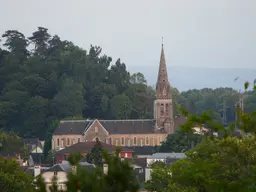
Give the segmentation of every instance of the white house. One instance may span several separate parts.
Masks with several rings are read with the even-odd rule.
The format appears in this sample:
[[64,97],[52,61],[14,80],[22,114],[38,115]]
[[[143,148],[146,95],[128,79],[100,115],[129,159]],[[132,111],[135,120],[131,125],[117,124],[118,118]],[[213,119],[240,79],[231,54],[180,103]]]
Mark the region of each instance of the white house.
[[147,167],[145,169],[145,181],[150,180],[151,176],[152,167],[151,169],[150,165],[153,163],[157,161],[159,161],[163,162],[167,165],[169,166],[171,163],[183,158],[186,158],[186,155],[183,153],[156,153],[147,158]]
[[[36,177],[41,174],[41,175],[45,182],[46,183],[47,191],[50,191],[50,187],[52,184],[52,179],[55,175],[57,177],[57,181],[58,189],[61,190],[66,190],[66,186],[65,183],[67,180],[67,176],[69,172],[74,170],[74,167],[73,167],[66,161],[61,162],[63,163],[57,164],[43,171],[40,170],[42,170],[40,166],[35,166],[34,169],[34,176]],[[79,165],[88,167],[90,169],[95,167],[94,165],[86,162],[80,162]]]

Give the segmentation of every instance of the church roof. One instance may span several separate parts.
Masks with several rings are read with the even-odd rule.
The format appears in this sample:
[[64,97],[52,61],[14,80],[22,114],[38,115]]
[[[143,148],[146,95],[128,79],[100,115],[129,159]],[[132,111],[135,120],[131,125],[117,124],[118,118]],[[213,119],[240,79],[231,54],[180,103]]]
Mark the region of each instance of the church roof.
[[60,123],[59,125],[54,132],[54,135],[73,135],[82,134],[86,129],[87,128],[93,123],[93,120],[69,120],[65,121],[60,121]]
[[[138,120],[98,120],[105,129],[111,134],[147,134],[154,133],[154,120],[152,119],[148,119],[142,120],[144,119],[140,119]],[[54,135],[66,135],[70,134],[72,135],[81,134],[85,132],[95,120],[68,120],[64,121],[60,121],[60,122],[59,126],[55,129]]]
[[151,120],[144,120],[140,119],[142,120],[100,120],[100,122],[107,131],[111,134],[145,134],[154,133],[154,120],[150,119]]
[[[155,120],[153,119],[140,119],[136,120],[98,120],[101,124],[109,133],[110,134],[147,134],[156,133],[155,130]],[[56,129],[53,135],[79,135],[84,133],[90,126],[95,120],[63,120],[62,122],[61,120],[59,125]],[[182,117],[175,117],[174,119],[174,123],[176,128],[178,127],[186,121],[186,118]]]

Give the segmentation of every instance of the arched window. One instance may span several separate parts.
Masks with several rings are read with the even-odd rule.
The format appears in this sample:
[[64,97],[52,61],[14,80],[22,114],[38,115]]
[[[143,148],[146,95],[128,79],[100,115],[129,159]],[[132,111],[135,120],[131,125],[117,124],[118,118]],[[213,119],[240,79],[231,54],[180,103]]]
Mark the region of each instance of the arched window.
[[166,94],[166,88],[164,86],[163,93],[164,97]]
[[112,144],[112,138],[110,136],[109,140],[109,144]]
[[146,137],[146,145],[149,145],[149,139],[150,138]]
[[67,145],[70,145],[70,140],[71,139],[67,138]]
[[60,145],[59,138],[57,140],[57,146],[59,146]]
[[161,104],[160,109],[160,115],[163,116],[164,116],[164,104]]
[[101,141],[100,138],[96,137],[92,139],[94,140],[92,141],[96,142],[97,140],[100,141]]
[[121,140],[121,145],[124,145],[124,137],[122,137]]
[[64,143],[64,137],[61,141],[61,146],[64,147],[65,146]]
[[137,137],[134,137],[133,142],[134,145],[137,145],[136,138]]
[[166,115],[169,115],[169,106],[170,105],[166,104],[166,109],[165,107],[166,113]]

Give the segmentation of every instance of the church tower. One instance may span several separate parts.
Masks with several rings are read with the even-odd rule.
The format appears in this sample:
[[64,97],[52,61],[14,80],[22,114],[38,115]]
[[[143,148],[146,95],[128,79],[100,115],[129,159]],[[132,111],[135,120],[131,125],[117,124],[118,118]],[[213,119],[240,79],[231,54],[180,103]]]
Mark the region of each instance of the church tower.
[[162,43],[162,47],[160,61],[158,75],[157,83],[156,84],[156,99],[154,102],[154,118],[156,122],[155,126],[156,130],[163,129],[169,134],[173,133],[174,131],[173,107],[172,98],[172,93],[170,85],[168,80],[168,76],[167,71],[165,58],[163,45]]

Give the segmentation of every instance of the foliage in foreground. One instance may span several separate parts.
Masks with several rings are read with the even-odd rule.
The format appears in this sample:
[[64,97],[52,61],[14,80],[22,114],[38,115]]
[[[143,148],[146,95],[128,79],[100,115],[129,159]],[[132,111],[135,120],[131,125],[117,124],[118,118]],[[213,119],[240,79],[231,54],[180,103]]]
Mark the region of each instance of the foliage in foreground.
[[[72,171],[68,173],[68,180],[66,184],[67,191],[72,192],[78,192],[76,191],[85,192],[135,192],[139,189],[139,185],[134,171],[132,167],[129,162],[125,160],[123,162],[119,157],[119,153],[117,149],[116,154],[111,156],[104,152],[104,161],[108,166],[108,170],[106,175],[101,166],[97,166],[92,169],[87,168],[79,165],[79,160],[80,162],[82,156],[76,153],[72,154],[68,159],[71,165],[76,167],[76,171]],[[38,190],[41,192],[45,191],[45,186],[42,181],[41,176],[37,183]],[[60,192],[56,188],[52,187],[53,192]]]
[[[194,126],[200,126],[208,125],[212,131],[216,131],[223,134],[223,137],[216,138],[211,134],[205,134],[203,141],[194,148],[186,152],[187,158],[176,161],[168,168],[153,168],[152,177],[147,183],[146,187],[151,191],[162,192],[170,192],[174,191],[179,192],[227,192],[232,191],[243,192],[256,191],[256,140],[255,136],[256,130],[256,112],[244,113],[241,109],[237,108],[237,120],[227,128],[212,119],[210,113],[205,112],[200,116],[196,116],[183,110],[183,114],[187,116],[189,120],[180,128],[186,132],[192,132],[191,128]],[[243,134],[239,137],[230,137],[236,126]],[[249,84],[245,82],[245,90],[247,90]],[[256,88],[254,84],[254,92]]]
[[14,192],[12,191],[19,192],[25,192],[23,191],[30,192],[34,192],[34,189],[32,185],[31,185],[33,181],[33,177],[25,173],[20,167],[16,160],[12,159],[11,160],[4,158],[0,158],[0,186],[1,192]]

